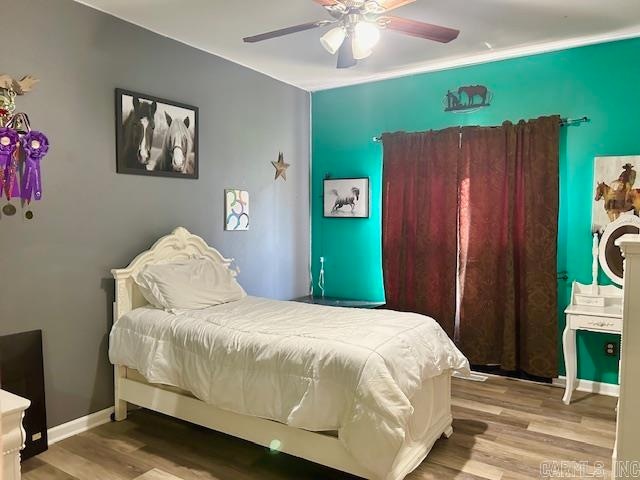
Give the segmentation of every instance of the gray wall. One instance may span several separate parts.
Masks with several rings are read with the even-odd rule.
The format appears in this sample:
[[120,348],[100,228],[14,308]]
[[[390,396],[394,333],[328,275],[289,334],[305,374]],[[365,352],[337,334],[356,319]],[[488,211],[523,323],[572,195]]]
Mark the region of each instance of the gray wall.
[[[50,427],[112,405],[112,372],[107,356],[114,286],[109,269],[124,266],[138,253],[179,225],[201,236],[227,256],[235,257],[242,271],[239,280],[250,294],[283,299],[303,294],[307,288],[309,248],[308,181],[309,157],[309,94],[255,72],[132,25],[69,0],[2,0],[2,10],[13,19],[1,24],[0,41],[3,51],[0,71],[17,77],[31,72],[42,80],[33,93],[19,98],[18,109],[29,113],[33,128],[47,133],[53,146],[43,162],[44,198],[36,207],[34,221],[22,220],[20,216],[0,218],[0,335],[33,329],[43,329],[48,420]],[[200,180],[153,178],[115,173],[114,92],[116,86],[200,106]],[[246,188],[251,194],[251,230],[247,232],[223,232],[223,188]],[[290,166],[287,181],[274,181],[273,161],[281,150]]]

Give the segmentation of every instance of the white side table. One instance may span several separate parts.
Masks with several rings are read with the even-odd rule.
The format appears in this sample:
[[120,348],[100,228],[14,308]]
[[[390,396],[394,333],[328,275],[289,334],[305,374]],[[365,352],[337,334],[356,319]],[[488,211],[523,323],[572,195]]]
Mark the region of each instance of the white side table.
[[565,311],[566,317],[566,326],[563,333],[563,350],[565,362],[566,380],[566,387],[563,402],[568,405],[576,385],[577,375],[576,331],[581,330],[622,335],[622,291],[614,286],[599,286],[599,294],[603,300],[604,306],[590,305],[579,305],[578,302],[584,302],[584,296],[591,289],[591,285],[582,285],[574,281],[572,297],[572,301]]
[[4,480],[20,480],[21,475],[20,460],[20,450],[24,449],[24,444],[26,437],[26,433],[22,425],[25,410],[30,406],[30,401],[0,389],[0,396],[1,444],[3,457],[1,478]]

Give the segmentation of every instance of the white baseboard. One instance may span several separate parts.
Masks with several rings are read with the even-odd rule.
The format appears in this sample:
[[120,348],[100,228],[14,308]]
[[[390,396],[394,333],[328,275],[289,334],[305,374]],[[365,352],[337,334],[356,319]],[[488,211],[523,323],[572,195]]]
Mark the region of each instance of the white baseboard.
[[48,429],[48,444],[51,445],[72,436],[86,431],[108,422],[111,420],[111,415],[114,411],[114,407],[111,407],[88,415]]
[[[619,397],[619,385],[600,382],[588,381],[590,380],[577,379],[577,386],[576,390],[583,392],[594,393],[608,396]],[[553,385],[564,388],[566,384],[566,376],[561,376],[556,379],[553,379]]]

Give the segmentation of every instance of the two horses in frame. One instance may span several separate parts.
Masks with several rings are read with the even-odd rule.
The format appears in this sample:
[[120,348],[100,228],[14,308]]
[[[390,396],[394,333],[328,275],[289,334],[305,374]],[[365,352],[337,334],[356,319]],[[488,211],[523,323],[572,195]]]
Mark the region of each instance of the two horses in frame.
[[145,95],[118,89],[116,95],[118,172],[151,175],[197,178],[198,168],[197,148],[198,116],[198,108]]

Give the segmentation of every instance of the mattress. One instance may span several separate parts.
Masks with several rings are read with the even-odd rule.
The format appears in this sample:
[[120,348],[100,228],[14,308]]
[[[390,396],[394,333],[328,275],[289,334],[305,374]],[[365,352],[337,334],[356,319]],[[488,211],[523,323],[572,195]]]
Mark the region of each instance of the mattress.
[[450,371],[469,373],[468,362],[435,321],[423,315],[385,310],[349,309],[247,297],[241,300],[201,310],[179,311],[171,313],[150,307],[138,308],[124,315],[114,324],[110,336],[109,356],[112,363],[136,369],[150,382],[173,386],[191,392],[201,400],[232,412],[266,418],[311,431],[337,431],[341,441],[357,461],[382,478],[390,471],[404,443],[413,409],[412,399],[426,380]]

